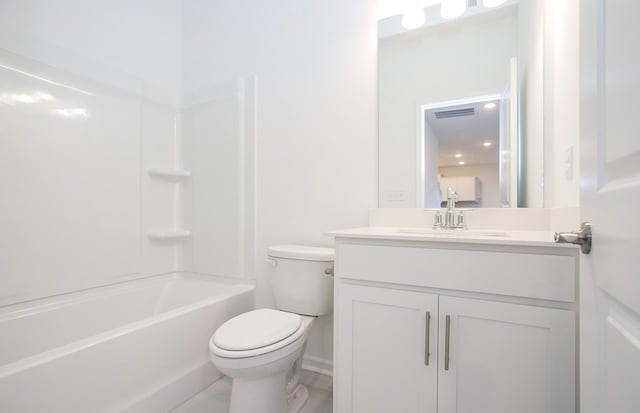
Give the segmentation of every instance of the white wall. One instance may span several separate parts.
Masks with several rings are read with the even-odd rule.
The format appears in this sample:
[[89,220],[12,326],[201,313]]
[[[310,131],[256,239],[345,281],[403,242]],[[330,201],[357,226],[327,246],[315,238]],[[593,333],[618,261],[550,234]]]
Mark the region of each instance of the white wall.
[[[509,59],[517,55],[517,19],[514,6],[493,12],[475,16],[381,40],[379,50],[379,116],[380,140],[379,145],[380,207],[416,207],[416,142],[418,105],[428,104],[502,92],[509,82]],[[389,195],[400,192],[405,194],[403,201],[389,201]]]
[[[307,2],[284,0],[276,3],[241,0],[231,2],[196,0],[185,0],[183,13],[184,43],[183,85],[187,92],[244,75],[255,75],[257,81],[256,262],[257,303],[258,307],[274,305],[266,276],[268,268],[264,261],[269,244],[300,243],[315,245],[332,245],[332,240],[322,235],[326,230],[366,225],[369,207],[375,205],[376,183],[376,13],[375,1],[341,0]],[[316,325],[308,344],[307,354],[322,360],[332,360],[332,317],[325,317]]]
[[579,29],[578,24],[579,0],[537,0],[521,2],[519,8],[519,76],[521,84],[521,125],[525,140],[526,151],[525,166],[526,170],[524,194],[526,207],[579,207],[579,141],[578,124],[579,102]]
[[[0,47],[50,64],[77,72],[91,65],[109,69],[143,80],[148,84],[175,91],[179,89],[181,77],[180,49],[181,45],[181,0],[120,0],[98,1],[72,0],[2,0],[0,4]],[[90,66],[90,72],[84,74],[96,75],[103,69]]]
[[579,160],[579,0],[547,0],[545,8],[544,47],[545,72],[544,79],[545,98],[544,102],[545,170],[545,180],[544,203],[546,207],[577,207],[580,203]]
[[[90,2],[75,0],[26,0],[22,1],[0,1],[0,50],[0,64],[39,76],[35,77],[0,67],[1,94],[47,92],[54,99],[35,103],[0,103],[0,114],[5,120],[0,131],[1,174],[3,191],[0,214],[5,235],[1,244],[0,277],[1,304],[175,270],[177,247],[171,243],[150,243],[145,236],[149,230],[173,226],[176,213],[176,186],[148,177],[146,168],[172,168],[175,162],[175,104],[180,91],[181,23],[180,0],[161,0]],[[71,107],[83,107],[90,116],[67,119],[53,111]],[[85,90],[88,94],[46,81],[42,78]]]

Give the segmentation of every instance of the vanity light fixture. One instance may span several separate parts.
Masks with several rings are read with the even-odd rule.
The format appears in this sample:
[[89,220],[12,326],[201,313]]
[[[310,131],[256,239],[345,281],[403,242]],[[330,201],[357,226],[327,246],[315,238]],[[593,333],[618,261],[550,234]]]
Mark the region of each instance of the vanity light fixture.
[[467,5],[466,0],[442,0],[440,12],[443,19],[453,19],[460,16],[466,11]]
[[421,8],[413,10],[404,13],[402,19],[402,25],[405,29],[410,30],[416,29],[423,26],[426,21],[424,11],[424,9]]
[[505,3],[507,1],[505,0],[483,0],[483,3],[484,7],[491,8],[499,6]]
[[459,165],[465,165],[465,162],[463,161],[458,162]]
[[492,146],[492,142],[488,141],[484,142],[483,145],[484,147],[488,147]]
[[492,102],[491,102],[484,104],[484,108],[489,110],[493,109],[497,106],[496,103]]
[[461,158],[462,156],[462,154],[458,153],[459,154],[455,154],[455,158]]

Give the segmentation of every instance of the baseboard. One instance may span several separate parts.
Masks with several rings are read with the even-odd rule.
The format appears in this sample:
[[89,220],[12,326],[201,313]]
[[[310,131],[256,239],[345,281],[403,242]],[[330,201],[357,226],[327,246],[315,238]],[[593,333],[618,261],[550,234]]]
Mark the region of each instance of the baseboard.
[[333,361],[313,356],[306,355],[303,357],[302,368],[309,371],[333,377]]

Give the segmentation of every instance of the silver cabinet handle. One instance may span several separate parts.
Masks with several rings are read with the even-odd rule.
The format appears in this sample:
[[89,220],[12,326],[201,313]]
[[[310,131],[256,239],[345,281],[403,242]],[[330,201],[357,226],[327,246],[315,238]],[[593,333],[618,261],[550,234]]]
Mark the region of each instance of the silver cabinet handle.
[[445,371],[449,370],[450,354],[450,323],[451,325],[450,315],[446,315],[445,334],[445,352],[444,369]]
[[582,253],[589,254],[591,249],[592,239],[592,232],[591,223],[587,222],[583,222],[580,228],[579,232],[571,232],[557,233],[557,231],[554,235],[554,239],[556,243],[570,243],[580,245]]
[[430,346],[430,312],[426,312],[425,325],[425,366],[429,366]]

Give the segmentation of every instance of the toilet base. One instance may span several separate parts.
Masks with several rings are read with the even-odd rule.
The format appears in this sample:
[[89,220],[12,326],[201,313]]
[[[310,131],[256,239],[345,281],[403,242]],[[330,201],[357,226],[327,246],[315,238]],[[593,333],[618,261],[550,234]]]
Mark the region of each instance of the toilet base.
[[299,413],[304,407],[308,399],[309,393],[308,389],[302,384],[298,384],[294,390],[288,396],[286,393],[286,385],[285,380],[286,376],[284,373],[255,380],[250,380],[234,379],[231,395],[230,406],[230,412],[237,413],[253,413],[257,412],[264,413]]
[[233,380],[230,404],[230,412],[237,413],[253,413],[257,412],[266,413],[282,413],[287,411],[287,402],[285,374],[284,373],[257,379],[247,380],[236,378]]
[[308,401],[309,391],[303,384],[298,384],[292,393],[289,394],[288,399],[288,408],[287,413],[300,413]]

